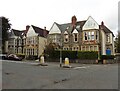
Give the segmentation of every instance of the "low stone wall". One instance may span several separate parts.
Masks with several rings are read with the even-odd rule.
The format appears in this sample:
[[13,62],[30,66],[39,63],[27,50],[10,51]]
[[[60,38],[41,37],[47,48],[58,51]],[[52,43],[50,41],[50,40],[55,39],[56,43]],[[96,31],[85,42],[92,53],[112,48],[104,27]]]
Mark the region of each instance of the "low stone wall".
[[73,61],[71,59],[70,62],[78,63],[87,64],[96,64],[96,60],[83,60],[77,59]]
[[115,58],[115,59],[119,64],[120,62],[120,53],[116,53]]
[[[115,59],[114,61],[114,59],[104,60],[96,60],[98,59],[94,60],[84,60],[76,59],[72,60],[74,59],[69,59],[70,64],[71,63],[75,63],[88,64],[112,64],[117,63],[119,62]],[[59,62],[61,60],[57,59],[50,59],[45,61],[52,62]],[[63,64],[65,60],[62,60]]]
[[110,59],[108,60],[103,60],[103,64],[111,64],[118,63],[117,60],[112,59],[114,60]]

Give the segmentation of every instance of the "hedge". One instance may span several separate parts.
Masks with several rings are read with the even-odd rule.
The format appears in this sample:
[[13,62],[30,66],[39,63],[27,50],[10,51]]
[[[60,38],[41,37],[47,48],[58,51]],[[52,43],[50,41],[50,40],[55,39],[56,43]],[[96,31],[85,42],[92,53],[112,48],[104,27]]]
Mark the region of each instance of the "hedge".
[[[68,51],[64,50],[62,52],[62,59],[65,59],[67,57],[70,59],[98,59],[98,52],[96,51],[74,51],[66,50]],[[58,50],[54,51],[51,55],[50,53],[49,58],[58,59],[60,58],[60,51],[56,51]]]
[[90,59],[90,60],[94,59],[98,59],[98,52],[96,51],[78,51],[78,59]]
[[[77,57],[77,51],[62,51],[62,59],[65,59],[67,57],[70,59],[76,59]],[[49,58],[57,59],[60,58],[60,51],[56,51],[58,50],[54,51],[50,56],[49,54]]]

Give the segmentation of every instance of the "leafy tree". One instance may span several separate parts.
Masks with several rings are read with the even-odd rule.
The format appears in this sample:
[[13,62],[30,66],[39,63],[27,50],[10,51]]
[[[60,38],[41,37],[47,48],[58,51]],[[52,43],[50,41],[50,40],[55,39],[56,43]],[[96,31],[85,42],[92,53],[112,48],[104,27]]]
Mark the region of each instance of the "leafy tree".
[[51,43],[45,47],[45,52],[44,50],[45,55],[49,56],[50,58],[54,56],[53,55],[55,50],[54,49],[54,45]]
[[0,17],[2,21],[2,53],[5,53],[5,41],[9,40],[8,39],[8,31],[11,27],[11,24],[9,23],[9,19],[5,17]]

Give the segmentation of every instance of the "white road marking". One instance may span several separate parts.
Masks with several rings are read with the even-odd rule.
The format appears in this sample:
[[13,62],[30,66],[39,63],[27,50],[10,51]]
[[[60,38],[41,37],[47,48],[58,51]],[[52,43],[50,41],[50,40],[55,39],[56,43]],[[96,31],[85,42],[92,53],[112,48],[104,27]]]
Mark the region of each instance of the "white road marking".
[[76,69],[87,68],[91,66],[85,66],[83,67],[76,67],[72,69]]
[[28,62],[18,61],[14,61],[8,60],[10,61],[4,60],[1,61],[4,62],[2,61],[7,62],[19,63],[31,64],[40,64],[38,63]]

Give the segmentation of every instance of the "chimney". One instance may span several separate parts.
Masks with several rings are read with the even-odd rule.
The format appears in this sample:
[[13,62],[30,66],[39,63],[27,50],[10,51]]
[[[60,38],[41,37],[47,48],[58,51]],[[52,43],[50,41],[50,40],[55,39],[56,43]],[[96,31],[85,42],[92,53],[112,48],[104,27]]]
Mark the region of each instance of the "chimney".
[[28,24],[26,27],[25,33],[24,31],[25,35],[26,37],[27,35],[27,33],[30,27]]
[[104,22],[102,20],[101,25],[104,26]]
[[74,15],[71,20],[73,26],[75,26],[75,25],[77,21],[77,19],[75,15]]
[[46,30],[46,27],[44,27],[43,34],[45,38],[47,34]]
[[26,30],[27,32],[30,27],[28,24],[26,27]]

